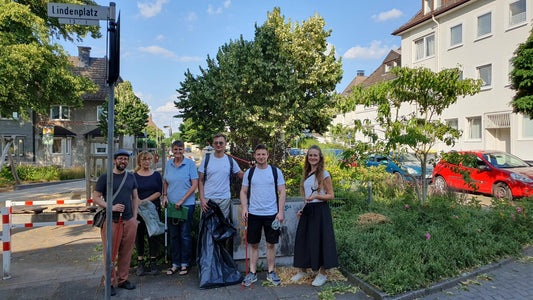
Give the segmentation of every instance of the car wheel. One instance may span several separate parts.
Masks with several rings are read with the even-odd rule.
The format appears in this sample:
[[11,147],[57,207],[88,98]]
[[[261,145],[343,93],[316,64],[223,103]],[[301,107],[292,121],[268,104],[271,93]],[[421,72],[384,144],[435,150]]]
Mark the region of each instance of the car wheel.
[[512,194],[511,190],[508,185],[502,182],[498,182],[500,183],[496,183],[493,187],[493,196],[497,198],[498,199],[506,199],[510,201],[511,201],[513,197]]
[[445,180],[442,176],[436,176],[434,179],[434,185],[436,190],[440,192],[445,192],[447,188],[447,184]]

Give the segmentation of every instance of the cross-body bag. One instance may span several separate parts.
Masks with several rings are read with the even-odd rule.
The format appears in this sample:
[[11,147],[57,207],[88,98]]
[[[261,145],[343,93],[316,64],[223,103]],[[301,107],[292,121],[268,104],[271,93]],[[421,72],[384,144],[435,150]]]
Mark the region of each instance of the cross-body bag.
[[[104,208],[99,208],[97,212],[95,214],[93,218],[93,222],[92,225],[96,227],[102,228],[106,218],[106,209]],[[125,175],[118,188],[116,192],[112,195],[112,199],[114,199],[118,195],[122,188],[125,182],[129,172],[125,170]]]

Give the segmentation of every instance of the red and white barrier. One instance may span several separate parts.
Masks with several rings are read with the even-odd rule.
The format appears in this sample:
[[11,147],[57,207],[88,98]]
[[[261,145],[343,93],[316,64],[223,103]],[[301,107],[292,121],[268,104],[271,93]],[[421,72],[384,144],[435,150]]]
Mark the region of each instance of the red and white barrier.
[[81,199],[79,200],[54,200],[32,201],[6,201],[6,207],[0,209],[2,217],[2,239],[1,237],[3,253],[3,279],[6,280],[11,278],[10,262],[11,256],[11,242],[12,228],[26,228],[50,226],[86,225],[86,224],[90,225],[94,222],[92,220],[80,221],[49,222],[26,223],[20,224],[12,224],[12,206],[17,205],[32,205],[36,204],[40,205],[69,204],[74,204],[93,203],[92,199],[85,200]]
[[2,238],[3,260],[3,279],[11,279],[10,269],[11,247],[11,207],[5,207],[1,208],[2,220]]

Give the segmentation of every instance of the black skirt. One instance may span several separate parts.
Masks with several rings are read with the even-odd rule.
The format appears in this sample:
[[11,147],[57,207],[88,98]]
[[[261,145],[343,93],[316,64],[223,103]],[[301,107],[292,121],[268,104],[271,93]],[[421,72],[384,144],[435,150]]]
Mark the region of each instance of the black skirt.
[[327,269],[338,267],[337,252],[330,208],[327,202],[322,202],[318,203],[307,203],[304,208],[298,224],[295,240],[294,255],[294,267],[301,268],[310,268],[314,271],[318,271],[320,267]]

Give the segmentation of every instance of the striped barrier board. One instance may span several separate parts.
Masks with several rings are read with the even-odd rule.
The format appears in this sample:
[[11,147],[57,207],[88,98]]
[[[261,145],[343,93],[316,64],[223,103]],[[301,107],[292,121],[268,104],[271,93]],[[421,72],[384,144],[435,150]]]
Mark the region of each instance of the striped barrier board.
[[89,203],[93,203],[92,199],[83,200],[85,199],[79,199],[77,200],[49,200],[27,201],[10,201],[10,205],[8,206],[15,206],[20,205],[29,206],[37,204],[38,205],[51,205],[58,204],[56,205],[69,204],[78,204]]
[[19,205],[30,206],[36,204],[45,204],[49,205],[58,204],[58,205],[65,204],[72,204],[93,203],[92,199],[83,200],[82,198],[78,200],[54,200],[32,201],[6,201],[6,207],[0,209],[2,217],[2,236],[1,236],[3,256],[3,279],[6,280],[11,278],[10,262],[11,258],[11,242],[12,228],[26,228],[50,226],[86,225],[92,225],[93,219],[81,221],[69,221],[47,222],[26,223],[18,224],[12,224],[12,206]]

